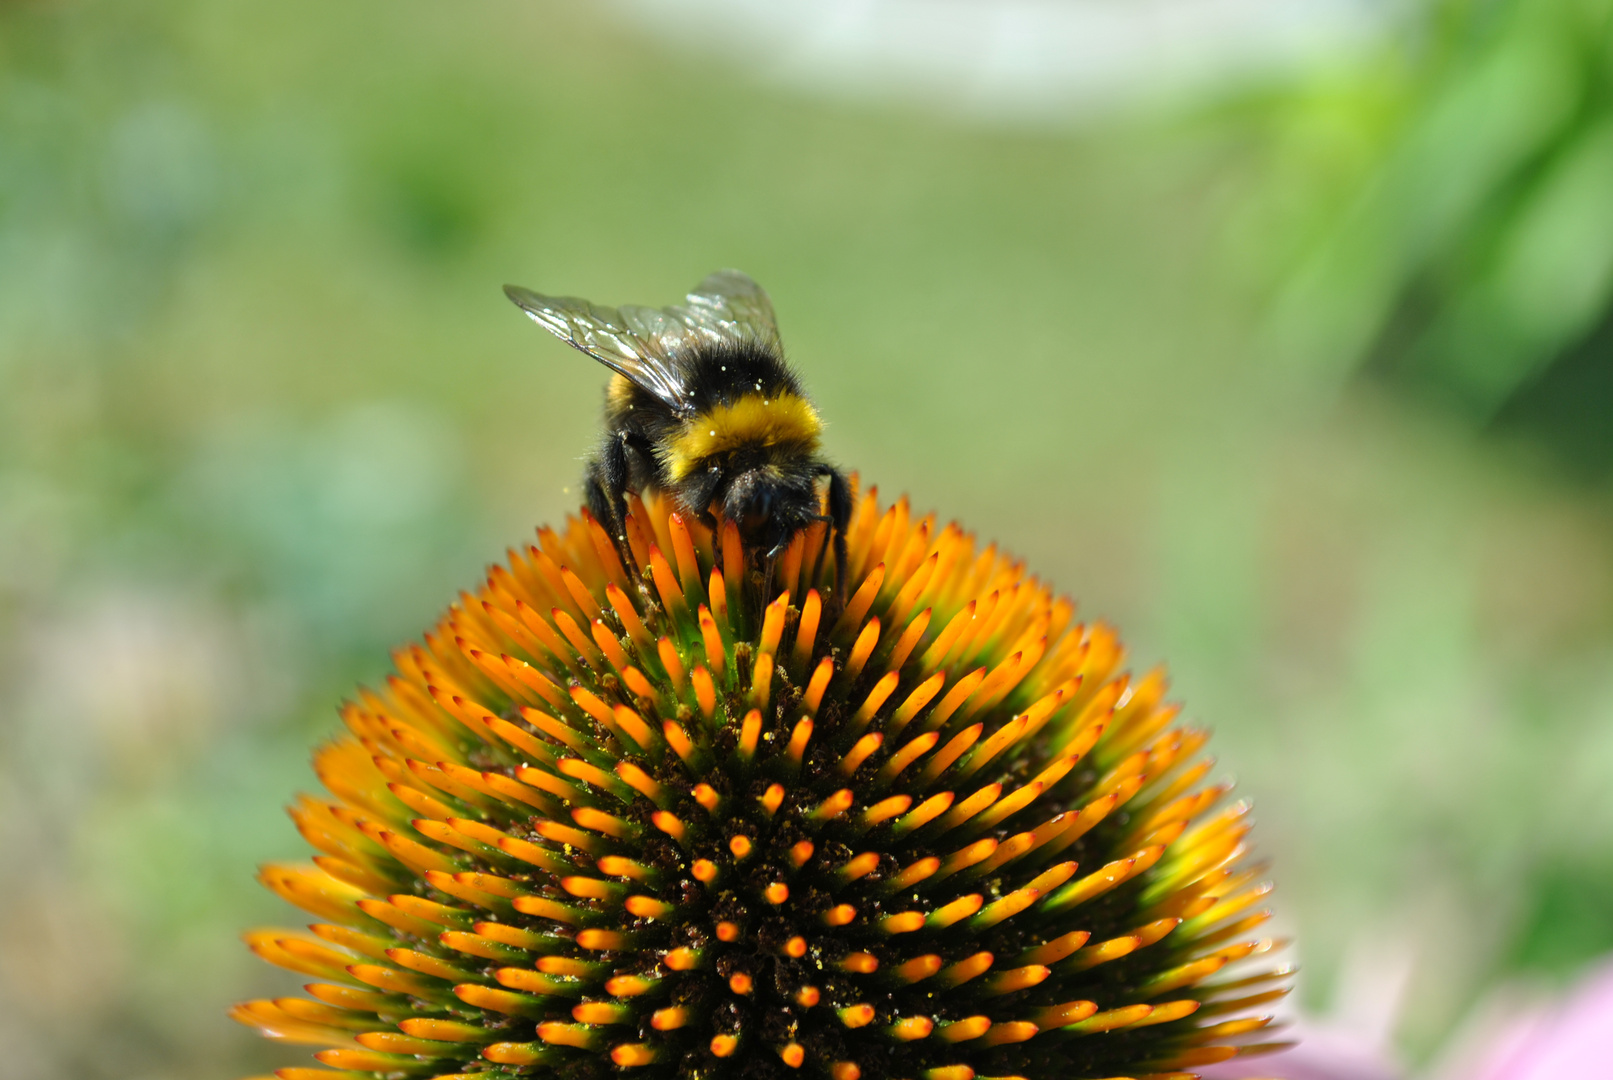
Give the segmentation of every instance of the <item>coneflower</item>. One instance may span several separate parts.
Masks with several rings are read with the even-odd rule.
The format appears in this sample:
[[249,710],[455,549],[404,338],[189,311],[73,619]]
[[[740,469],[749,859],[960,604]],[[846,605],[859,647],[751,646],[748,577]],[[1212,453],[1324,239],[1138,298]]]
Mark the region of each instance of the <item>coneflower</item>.
[[311,865],[265,867],[264,884],[317,919],[308,933],[260,929],[247,940],[263,959],[314,978],[304,996],[243,1003],[233,1015],[274,1038],[321,1045],[323,1068],[281,1068],[281,1080],[411,1077],[665,1076],[931,1080],[1189,1077],[1194,1066],[1260,1051],[1258,1008],[1284,994],[1287,967],[1221,970],[1273,947],[1255,933],[1269,887],[1245,858],[1246,804],[1223,805],[1229,786],[1205,784],[1204,731],[1178,725],[1160,673],[1130,680],[1113,631],[1087,623],[1014,560],[933,516],[914,522],[905,499],[883,510],[873,490],[860,497],[849,531],[846,598],[829,597],[836,575],[822,524],[799,534],[768,575],[749,562],[732,524],[712,531],[656,500],[630,499],[628,569],[603,529],[585,513],[494,567],[479,592],[464,594],[423,642],[395,653],[396,675],[341,709],[349,733],[318,751],[314,768],[333,798],[301,798],[290,812],[317,855]]

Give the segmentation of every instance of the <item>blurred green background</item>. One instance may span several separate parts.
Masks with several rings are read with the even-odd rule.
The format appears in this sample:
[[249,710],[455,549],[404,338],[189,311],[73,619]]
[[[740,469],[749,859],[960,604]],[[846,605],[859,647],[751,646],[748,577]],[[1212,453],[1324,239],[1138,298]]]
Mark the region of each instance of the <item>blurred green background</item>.
[[0,4],[0,1051],[13,1079],[229,1077],[289,1060],[223,1016],[230,1002],[291,985],[238,944],[243,926],[295,918],[252,880],[256,863],[303,852],[282,811],[349,686],[384,675],[389,647],[417,633],[507,545],[567,513],[595,425],[603,373],[523,320],[498,291],[505,280],[608,302],[670,303],[714,267],[744,267],[772,292],[787,344],[830,422],[829,454],[879,485],[1000,540],[1128,637],[1137,666],[1168,661],[1191,716],[1214,727],[1223,766],[1256,802],[1313,1013],[1341,1015],[1408,972],[1394,1037],[1409,1062],[1427,1062],[1494,986],[1564,978],[1613,945],[1613,10],[1610,0],[1360,3],[1369,32],[1176,87],[1144,51],[1119,91],[1043,103],[1020,114],[793,68],[740,38],[664,33],[678,6],[501,0],[230,4],[194,0],[10,2]]

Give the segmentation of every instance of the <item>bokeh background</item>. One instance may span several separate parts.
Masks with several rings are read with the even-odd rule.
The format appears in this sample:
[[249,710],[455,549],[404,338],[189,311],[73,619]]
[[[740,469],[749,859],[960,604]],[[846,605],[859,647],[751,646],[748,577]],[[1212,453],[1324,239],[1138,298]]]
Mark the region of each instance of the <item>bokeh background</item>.
[[1138,668],[1168,660],[1191,716],[1216,728],[1221,765],[1255,801],[1315,1023],[1384,1034],[1408,1070],[1436,1069],[1498,994],[1559,985],[1613,945],[1613,8],[1611,0],[835,0],[212,2],[203,0],[6,0],[0,10],[0,1071],[13,1080],[231,1077],[288,1059],[224,1017],[229,1002],[285,985],[237,942],[241,927],[293,917],[252,881],[255,864],[303,850],[280,807],[312,781],[306,758],[353,682],[383,677],[389,648],[419,631],[507,545],[572,508],[604,374],[523,320],[498,291],[504,281],[615,302],[672,302],[711,268],[741,266],[772,291],[788,346],[829,420],[828,452],[870,481],[1000,540],[1128,637]]

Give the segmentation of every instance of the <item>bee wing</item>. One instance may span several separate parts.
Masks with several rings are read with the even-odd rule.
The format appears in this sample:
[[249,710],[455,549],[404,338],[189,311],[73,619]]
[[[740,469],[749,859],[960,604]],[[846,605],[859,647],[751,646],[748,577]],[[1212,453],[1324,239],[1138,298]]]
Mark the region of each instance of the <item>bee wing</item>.
[[663,309],[665,314],[676,320],[697,338],[712,342],[749,343],[777,349],[779,334],[771,301],[765,291],[749,276],[737,270],[719,270],[706,277],[687,296],[685,305]]
[[685,391],[685,377],[679,359],[690,342],[691,329],[665,312],[639,307],[609,308],[575,297],[549,297],[518,286],[505,286],[506,295],[540,325],[564,341],[637,384],[680,413],[691,410]]

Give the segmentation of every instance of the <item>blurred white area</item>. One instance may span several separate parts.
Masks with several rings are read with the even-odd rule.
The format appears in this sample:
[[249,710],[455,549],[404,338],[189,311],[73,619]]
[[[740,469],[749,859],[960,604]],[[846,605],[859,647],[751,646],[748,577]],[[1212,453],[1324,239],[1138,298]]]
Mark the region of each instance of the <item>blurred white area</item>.
[[1392,0],[858,0],[611,0],[621,14],[680,47],[709,52],[751,67],[762,77],[818,95],[920,101],[951,113],[993,122],[1031,125],[1090,117],[1130,105],[1173,102],[1314,67],[1318,61],[1376,40],[1405,5]]
[[1295,993],[1266,1008],[1255,1009],[1251,1016],[1269,1012],[1276,1017],[1275,1023],[1242,1041],[1296,1043],[1290,1049],[1250,1059],[1238,1058],[1198,1069],[1207,1080],[1240,1080],[1255,1075],[1272,1080],[1401,1080],[1407,1073],[1393,1044],[1408,990],[1412,986],[1419,950],[1411,926],[1363,928],[1350,944],[1337,974],[1327,991],[1328,1007],[1320,1011],[1304,1008],[1299,1000],[1310,997],[1306,984],[1309,978],[1302,962],[1299,967]]

